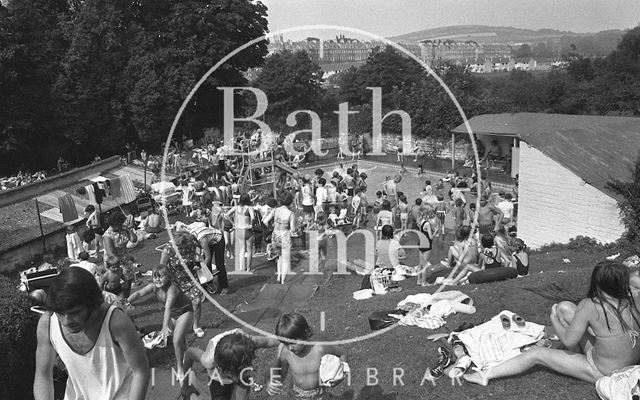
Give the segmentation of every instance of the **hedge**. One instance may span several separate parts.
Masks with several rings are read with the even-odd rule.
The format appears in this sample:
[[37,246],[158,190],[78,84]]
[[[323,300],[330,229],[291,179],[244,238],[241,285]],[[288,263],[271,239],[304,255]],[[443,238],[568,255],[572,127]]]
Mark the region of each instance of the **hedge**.
[[35,367],[35,355],[37,344],[36,330],[39,316],[30,310],[32,302],[26,293],[17,290],[17,282],[1,275],[0,277],[0,399],[33,399],[32,389]]

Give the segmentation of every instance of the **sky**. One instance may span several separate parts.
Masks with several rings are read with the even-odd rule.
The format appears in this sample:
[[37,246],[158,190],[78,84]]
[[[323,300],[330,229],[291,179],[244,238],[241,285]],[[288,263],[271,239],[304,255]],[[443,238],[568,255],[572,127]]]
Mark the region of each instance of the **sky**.
[[[534,30],[548,28],[579,33],[594,32],[611,29],[630,29],[640,24],[640,0],[261,0],[268,8],[268,19],[271,32],[299,26],[318,25],[335,25],[359,29],[385,38],[421,30],[454,25],[476,25],[507,26]],[[312,36],[330,39],[335,36],[335,31],[306,29],[284,34],[285,39],[297,40]]]

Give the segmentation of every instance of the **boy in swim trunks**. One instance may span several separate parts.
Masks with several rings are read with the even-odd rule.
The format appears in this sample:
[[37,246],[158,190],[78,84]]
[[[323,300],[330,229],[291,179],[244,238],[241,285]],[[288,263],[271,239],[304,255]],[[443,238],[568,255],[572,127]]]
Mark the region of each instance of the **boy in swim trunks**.
[[303,399],[322,400],[325,395],[325,387],[320,386],[319,368],[322,357],[327,354],[337,355],[346,364],[347,358],[337,347],[325,345],[313,345],[298,342],[308,340],[313,336],[313,331],[303,316],[297,313],[290,313],[282,316],[276,325],[276,335],[293,340],[281,343],[278,349],[278,356],[271,370],[272,374],[266,391],[272,396],[282,393],[282,382],[290,369],[293,380],[293,392],[296,399]]

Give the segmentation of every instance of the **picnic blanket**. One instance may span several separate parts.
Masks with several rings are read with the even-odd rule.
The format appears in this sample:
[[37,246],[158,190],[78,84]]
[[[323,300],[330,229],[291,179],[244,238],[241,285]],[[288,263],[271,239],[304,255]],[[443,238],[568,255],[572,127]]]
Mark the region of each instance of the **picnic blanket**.
[[479,370],[484,370],[516,356],[522,352],[521,348],[534,343],[543,338],[544,334],[544,326],[532,322],[526,321],[524,327],[519,327],[512,323],[508,330],[504,328],[501,322],[500,316],[505,315],[512,319],[514,313],[508,310],[504,310],[490,320],[480,325],[462,332],[457,337],[463,342],[472,360]]

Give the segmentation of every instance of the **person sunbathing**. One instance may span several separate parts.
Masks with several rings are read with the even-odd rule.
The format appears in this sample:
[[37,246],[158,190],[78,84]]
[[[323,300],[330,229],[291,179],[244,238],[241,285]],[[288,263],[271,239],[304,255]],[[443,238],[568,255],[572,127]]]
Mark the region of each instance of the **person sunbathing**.
[[446,267],[457,267],[449,275],[445,281],[451,285],[455,285],[466,278],[469,273],[481,270],[478,266],[478,246],[475,238],[471,237],[471,227],[467,225],[462,225],[456,232],[456,240],[449,249],[447,259],[442,261],[441,264]]
[[620,368],[637,363],[640,356],[640,344],[637,343],[640,329],[640,313],[630,287],[630,274],[628,268],[620,262],[606,260],[598,263],[593,270],[587,297],[577,305],[566,301],[553,305],[550,316],[552,326],[560,340],[567,349],[553,349],[536,346],[490,369],[464,375],[464,379],[470,382],[485,386],[493,379],[521,374],[539,365],[543,366],[559,373],[592,383]]

